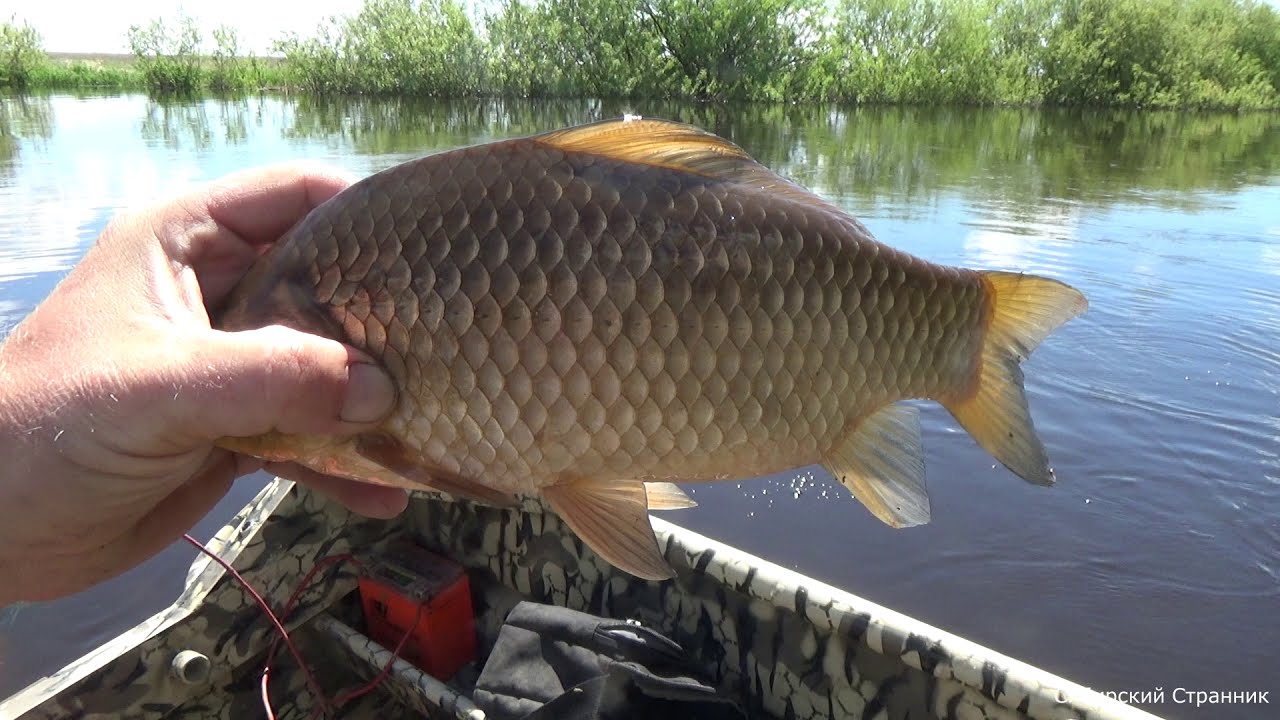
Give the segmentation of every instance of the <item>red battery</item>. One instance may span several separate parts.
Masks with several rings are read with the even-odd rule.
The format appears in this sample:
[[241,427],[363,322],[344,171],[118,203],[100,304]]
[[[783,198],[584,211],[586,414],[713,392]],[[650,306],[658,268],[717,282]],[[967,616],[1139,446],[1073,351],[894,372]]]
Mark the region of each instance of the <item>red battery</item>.
[[463,567],[449,560],[406,541],[391,544],[386,553],[364,561],[366,571],[358,583],[369,637],[389,649],[394,649],[409,632],[399,656],[439,680],[448,680],[464,665],[474,660],[476,655],[476,639],[469,581]]

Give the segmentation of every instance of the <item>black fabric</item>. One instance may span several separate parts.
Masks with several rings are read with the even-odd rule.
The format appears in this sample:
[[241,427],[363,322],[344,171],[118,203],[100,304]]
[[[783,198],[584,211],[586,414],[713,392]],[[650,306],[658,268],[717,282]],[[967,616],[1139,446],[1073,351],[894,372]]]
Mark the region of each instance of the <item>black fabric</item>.
[[475,686],[474,701],[492,720],[621,720],[660,717],[666,720],[693,718],[712,720],[739,720],[745,716],[727,699],[719,696],[714,688],[698,679],[698,671],[678,644],[649,628],[554,606],[521,601],[510,613]]

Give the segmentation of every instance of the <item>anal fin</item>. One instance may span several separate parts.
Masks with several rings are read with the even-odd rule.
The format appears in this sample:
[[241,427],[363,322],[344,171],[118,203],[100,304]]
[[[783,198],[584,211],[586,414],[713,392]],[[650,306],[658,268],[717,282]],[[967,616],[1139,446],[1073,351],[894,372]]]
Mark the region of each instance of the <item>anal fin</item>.
[[214,441],[213,445],[229,451],[271,462],[286,462],[296,460],[300,452],[295,443],[288,443],[289,438],[278,432],[273,431],[256,436],[242,437],[225,436]]
[[825,466],[877,518],[893,527],[906,527],[924,524],[930,521],[930,505],[926,485],[918,410],[910,405],[897,404],[886,406],[860,421],[847,438],[825,458]]
[[668,482],[645,482],[645,488],[647,496],[648,510],[664,510],[683,509],[696,507],[697,503],[675,484]]
[[649,503],[644,483],[636,481],[597,482],[585,480],[544,487],[543,493],[553,509],[586,544],[611,564],[638,577],[650,580],[664,580],[675,576],[673,571],[662,556],[648,516]]
[[448,470],[433,466],[406,448],[401,442],[390,436],[378,433],[367,433],[355,437],[355,449],[358,454],[371,462],[381,466],[411,482],[474,501],[499,507],[512,507],[515,503],[514,498],[509,494]]

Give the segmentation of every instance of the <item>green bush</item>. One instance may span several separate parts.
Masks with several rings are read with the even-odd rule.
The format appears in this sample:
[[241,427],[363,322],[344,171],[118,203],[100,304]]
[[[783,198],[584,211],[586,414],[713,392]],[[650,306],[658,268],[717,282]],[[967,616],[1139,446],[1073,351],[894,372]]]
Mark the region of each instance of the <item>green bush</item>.
[[484,88],[485,49],[469,19],[459,4],[451,0],[367,0],[360,12],[352,18],[334,18],[318,30],[317,37],[308,39],[287,38],[276,45],[284,55],[297,83],[314,91],[327,92],[355,92],[461,96],[480,92]]
[[679,89],[678,94],[703,99],[786,99],[801,70],[811,62],[812,49],[804,42],[816,34],[816,5],[806,0],[643,0],[639,4],[643,28],[656,39],[673,66],[669,75]]
[[560,29],[545,6],[532,6],[520,0],[505,0],[497,11],[487,14],[485,20],[488,43],[488,77],[492,88],[502,94],[520,97],[544,97],[570,94],[565,68],[558,64],[556,48],[561,38]]
[[976,0],[843,0],[836,5],[834,24],[823,49],[828,54],[827,71],[833,75],[828,86],[836,98],[859,102],[952,103],[989,103],[995,101],[997,84],[993,56],[992,26],[986,19],[987,3]]
[[208,73],[208,85],[211,89],[222,92],[242,90],[249,86],[251,69],[256,66],[256,58],[242,58],[239,50],[238,35],[233,28],[223,26],[213,30],[214,46],[210,58]]
[[47,57],[42,48],[41,38],[34,28],[27,23],[18,24],[16,17],[0,25],[0,87],[23,89],[29,85],[36,70],[47,62]]
[[201,39],[199,31],[191,17],[180,14],[176,28],[169,28],[162,19],[153,20],[148,26],[132,26],[128,32],[129,43],[147,87],[153,91],[168,92],[193,92],[203,85],[199,51]]

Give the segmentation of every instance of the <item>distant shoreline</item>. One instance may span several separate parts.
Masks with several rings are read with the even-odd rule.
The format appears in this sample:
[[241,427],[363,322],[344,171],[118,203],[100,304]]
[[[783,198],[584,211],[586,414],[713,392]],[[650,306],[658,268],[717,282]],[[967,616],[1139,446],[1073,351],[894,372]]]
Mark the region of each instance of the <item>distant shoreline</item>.
[[358,12],[320,28],[314,37],[281,37],[265,56],[242,53],[235,31],[222,26],[206,34],[187,16],[129,29],[130,52],[44,52],[34,28],[0,20],[0,89],[106,89],[188,93],[287,90],[313,94],[433,97],[616,98],[707,102],[826,103],[878,106],[1074,107],[1246,111],[1280,109],[1280,12],[1248,0],[898,0],[842,0],[835,9],[823,0],[728,0],[695,10],[668,0],[618,0],[593,11],[574,0],[512,0],[480,18],[470,16],[456,0],[366,2]]
[[[48,51],[46,55],[50,61],[67,63],[76,62],[99,62],[105,64],[134,64],[138,62],[138,57],[131,53]],[[286,60],[282,55],[237,55],[236,60],[246,61],[253,59],[263,62],[273,62],[282,63]],[[208,59],[206,54],[203,58]]]

